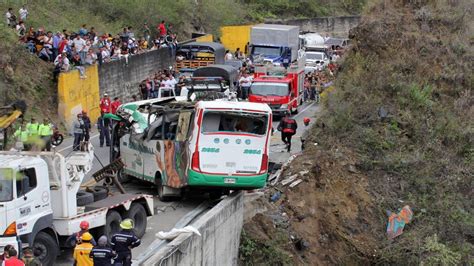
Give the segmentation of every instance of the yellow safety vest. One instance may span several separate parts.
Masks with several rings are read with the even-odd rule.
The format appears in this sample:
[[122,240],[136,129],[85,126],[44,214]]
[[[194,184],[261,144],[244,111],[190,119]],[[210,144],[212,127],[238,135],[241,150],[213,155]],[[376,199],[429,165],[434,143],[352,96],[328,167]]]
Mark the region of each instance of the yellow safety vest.
[[19,137],[21,142],[26,142],[28,140],[28,136],[29,134],[28,130],[22,130],[21,126],[20,128],[17,129],[14,134],[14,137]]
[[93,247],[94,246],[90,243],[82,243],[78,245],[77,245],[74,250],[73,257],[76,261],[76,265],[79,266],[92,266],[94,265],[93,260],[89,255]]
[[27,126],[27,128],[29,132],[30,136],[37,136],[38,134],[39,124],[37,123],[31,124],[33,123],[28,123]]
[[52,129],[51,125],[47,124],[49,125],[42,124],[40,125],[39,126],[38,134],[41,136],[51,136],[52,134]]

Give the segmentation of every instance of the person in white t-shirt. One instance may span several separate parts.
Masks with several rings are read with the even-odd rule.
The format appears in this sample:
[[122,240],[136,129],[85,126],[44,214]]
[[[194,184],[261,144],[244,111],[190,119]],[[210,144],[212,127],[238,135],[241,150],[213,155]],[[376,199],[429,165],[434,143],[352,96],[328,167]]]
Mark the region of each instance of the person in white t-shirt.
[[239,83],[241,90],[241,98],[245,100],[248,96],[248,92],[253,80],[253,79],[246,71],[240,79],[239,78]]
[[84,65],[87,52],[88,51],[85,51],[86,46],[86,42],[79,34],[75,37],[77,38],[74,38],[73,43],[75,50],[75,52],[79,54],[81,62],[82,65],[83,63]]
[[233,55],[232,54],[229,50],[227,50],[225,56],[225,60],[228,61],[233,59]]
[[19,10],[19,14],[21,22],[22,21],[26,21],[27,17],[29,13],[26,7],[26,5],[23,5]]

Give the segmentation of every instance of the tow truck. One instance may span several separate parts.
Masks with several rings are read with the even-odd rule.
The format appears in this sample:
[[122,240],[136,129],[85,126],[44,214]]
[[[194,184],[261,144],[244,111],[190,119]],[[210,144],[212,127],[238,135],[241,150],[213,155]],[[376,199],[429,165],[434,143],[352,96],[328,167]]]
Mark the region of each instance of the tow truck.
[[[87,173],[91,170],[94,150],[90,143],[84,151],[73,152],[70,156],[66,157],[57,152],[30,152],[4,151],[0,152],[0,250],[7,245],[12,245],[19,251],[28,246],[39,250],[42,254],[38,257],[44,265],[52,265],[59,253],[61,248],[66,247],[66,239],[78,231],[81,221],[88,221],[93,235],[99,237],[104,234],[109,237],[119,230],[119,225],[122,219],[131,218],[135,223],[135,232],[140,238],[144,235],[147,223],[147,217],[153,215],[153,200],[151,195],[125,194],[109,195],[109,191],[103,191],[99,193],[90,193],[80,190],[83,181]],[[109,168],[101,169],[99,175],[94,175],[95,179],[107,175]]]
[[273,66],[268,64],[257,66],[255,68],[254,78],[249,93],[249,101],[257,103],[265,103],[269,105],[272,110],[274,116],[282,116],[285,112],[296,113],[298,112],[298,108],[303,102],[303,100],[305,57],[298,59],[296,63],[292,64],[287,68]]

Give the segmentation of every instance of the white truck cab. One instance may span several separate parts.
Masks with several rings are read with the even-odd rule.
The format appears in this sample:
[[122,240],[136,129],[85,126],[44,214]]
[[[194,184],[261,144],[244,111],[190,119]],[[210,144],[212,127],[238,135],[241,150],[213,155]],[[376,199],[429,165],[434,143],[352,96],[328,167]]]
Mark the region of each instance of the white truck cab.
[[68,237],[77,232],[81,221],[88,221],[95,237],[105,234],[109,236],[116,231],[122,218],[131,218],[135,220],[136,233],[141,237],[145,233],[147,217],[153,214],[153,201],[151,196],[122,194],[105,198],[79,207],[76,195],[87,172],[91,170],[93,155],[93,149],[91,145],[88,152],[76,152],[67,158],[59,153],[51,152],[0,152],[0,250],[9,244],[14,246],[18,251],[27,246],[33,246],[41,251],[40,259],[44,265],[52,265]]

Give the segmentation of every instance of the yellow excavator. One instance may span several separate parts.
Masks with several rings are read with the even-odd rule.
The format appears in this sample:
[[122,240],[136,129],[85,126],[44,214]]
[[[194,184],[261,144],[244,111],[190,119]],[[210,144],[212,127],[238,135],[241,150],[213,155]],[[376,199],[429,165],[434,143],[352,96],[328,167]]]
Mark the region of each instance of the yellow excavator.
[[20,100],[6,106],[0,107],[0,150],[4,150],[7,145],[8,141],[9,134],[11,135],[13,132],[12,126],[16,121],[17,119],[22,117],[25,112],[26,112],[27,106],[25,102]]

